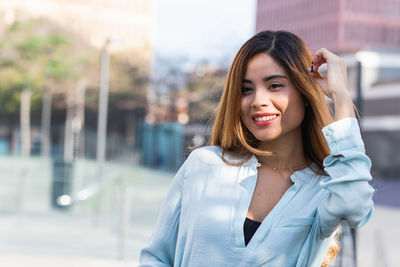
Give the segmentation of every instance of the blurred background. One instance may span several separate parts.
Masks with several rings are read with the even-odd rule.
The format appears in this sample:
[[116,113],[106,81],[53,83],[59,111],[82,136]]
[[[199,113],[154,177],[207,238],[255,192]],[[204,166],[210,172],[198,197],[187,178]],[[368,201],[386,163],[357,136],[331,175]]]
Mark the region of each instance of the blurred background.
[[130,266],[138,264],[139,250],[148,242],[161,204],[172,178],[191,148],[207,144],[211,118],[221,94],[226,74],[236,52],[247,39],[261,30],[289,30],[300,36],[314,52],[323,46],[346,58],[351,91],[360,114],[360,124],[367,152],[373,163],[376,211],[370,222],[352,235],[343,227],[342,250],[334,266],[399,266],[400,208],[400,16],[400,0],[284,0],[278,1],[258,0],[190,0],[0,0],[0,266]]

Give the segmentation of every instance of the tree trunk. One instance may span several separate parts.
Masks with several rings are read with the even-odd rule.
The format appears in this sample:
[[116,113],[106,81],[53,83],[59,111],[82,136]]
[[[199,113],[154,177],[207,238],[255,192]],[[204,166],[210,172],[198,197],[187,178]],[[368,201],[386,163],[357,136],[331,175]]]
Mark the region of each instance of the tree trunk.
[[78,82],[75,93],[75,111],[73,121],[73,125],[72,129],[74,138],[73,137],[74,143],[74,152],[73,154],[74,158],[84,155],[84,137],[82,133],[82,129],[84,124],[85,100],[86,81],[83,79]]
[[68,90],[66,93],[66,99],[67,97],[66,106],[66,119],[65,124],[64,145],[64,161],[67,162],[71,162],[73,159],[73,141],[72,124],[74,108],[73,90]]
[[21,95],[20,116],[21,141],[22,151],[22,155],[24,156],[28,156],[30,155],[31,145],[31,139],[30,118],[30,104],[31,90],[28,88],[22,91]]
[[86,81],[82,79],[78,82],[76,86],[75,91],[70,90],[67,94],[67,112],[65,128],[64,158],[65,161],[69,162],[75,159],[82,152],[81,145],[81,132],[84,120],[84,107],[85,97]]
[[51,156],[50,155],[51,135],[50,136],[51,122],[51,106],[52,96],[49,90],[47,90],[43,97],[42,111],[41,124],[41,155],[45,157]]

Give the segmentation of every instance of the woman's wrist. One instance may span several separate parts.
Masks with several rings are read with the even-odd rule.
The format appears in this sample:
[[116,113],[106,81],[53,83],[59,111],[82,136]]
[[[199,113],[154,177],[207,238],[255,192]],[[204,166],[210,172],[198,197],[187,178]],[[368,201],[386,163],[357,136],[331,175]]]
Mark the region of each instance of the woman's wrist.
[[345,118],[350,117],[355,117],[354,107],[351,95],[348,91],[344,91],[342,92],[336,92],[332,94],[332,99],[334,103],[335,111],[335,121]]

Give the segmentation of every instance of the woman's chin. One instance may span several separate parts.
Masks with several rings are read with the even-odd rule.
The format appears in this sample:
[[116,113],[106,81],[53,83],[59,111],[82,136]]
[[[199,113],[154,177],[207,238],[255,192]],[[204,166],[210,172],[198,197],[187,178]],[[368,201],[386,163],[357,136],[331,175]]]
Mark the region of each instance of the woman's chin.
[[278,137],[278,135],[270,135],[266,136],[265,135],[261,136],[255,136],[258,141],[262,143],[266,143],[276,140]]

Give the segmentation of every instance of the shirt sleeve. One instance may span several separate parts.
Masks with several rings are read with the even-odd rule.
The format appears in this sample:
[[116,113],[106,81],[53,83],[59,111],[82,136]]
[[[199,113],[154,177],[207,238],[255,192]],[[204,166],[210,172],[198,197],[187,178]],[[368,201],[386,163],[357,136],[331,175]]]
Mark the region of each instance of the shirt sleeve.
[[320,186],[330,192],[325,197],[319,204],[317,210],[321,227],[321,232],[324,237],[329,236],[337,227],[343,218],[348,221],[350,227],[355,228],[362,226],[368,221],[373,212],[373,203],[372,198],[374,190],[368,183],[372,178],[370,172],[371,162],[365,153],[364,144],[362,140],[357,120],[354,118],[346,118],[334,122],[323,128],[322,130],[331,152],[329,156],[325,158],[323,163],[325,171],[329,176],[320,182]]
[[185,170],[188,160],[183,165],[176,174],[171,184],[157,220],[155,231],[153,233],[149,245],[141,250],[140,255],[140,262],[139,267],[160,267],[173,266],[179,225],[181,208],[181,201],[183,182],[185,174]]

